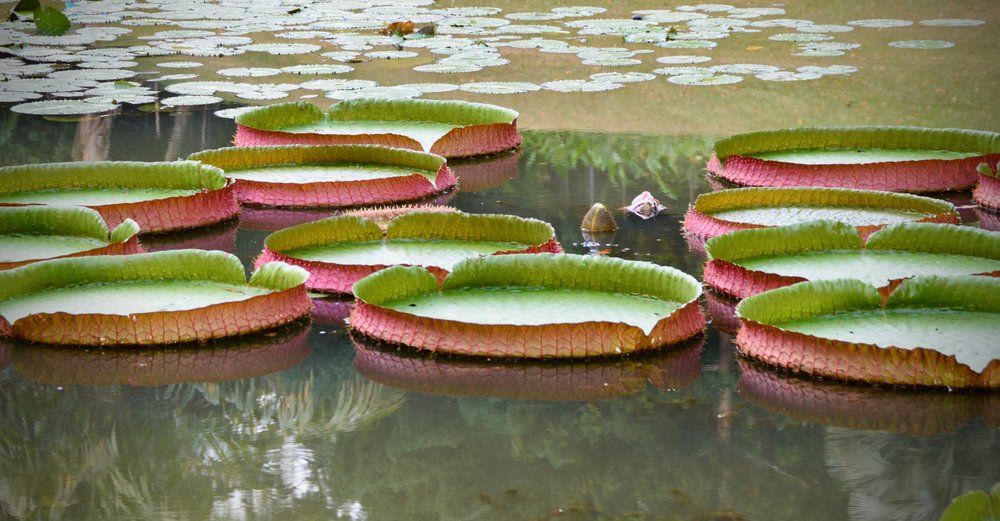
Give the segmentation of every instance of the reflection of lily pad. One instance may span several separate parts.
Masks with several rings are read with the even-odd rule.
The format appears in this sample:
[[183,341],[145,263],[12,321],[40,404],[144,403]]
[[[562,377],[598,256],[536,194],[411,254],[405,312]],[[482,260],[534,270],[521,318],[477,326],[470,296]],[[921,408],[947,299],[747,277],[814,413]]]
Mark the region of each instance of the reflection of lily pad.
[[705,246],[710,259],[705,269],[704,281],[716,290],[741,298],[801,281],[841,278],[846,274],[879,288],[890,288],[901,280],[918,275],[963,275],[986,274],[1000,276],[1000,235],[973,228],[941,224],[907,223],[888,226],[872,234],[864,242],[856,229],[846,224],[827,221],[815,221],[786,227],[738,231],[711,239]]
[[196,250],[177,251],[119,256],[104,256],[57,259],[0,272],[0,333],[33,342],[81,345],[161,344],[210,339],[248,333],[288,323],[308,313],[310,304],[303,284],[308,275],[303,269],[274,262],[259,269],[247,284],[242,263],[231,254]]
[[1000,133],[951,129],[929,129],[913,127],[828,127],[767,131],[736,135],[718,141],[707,167],[710,173],[738,184],[752,186],[816,186],[882,190],[905,192],[933,192],[968,188],[976,182],[976,165],[992,157],[994,162],[1000,159]]
[[365,205],[415,199],[448,189],[455,185],[455,179],[441,157],[420,152],[373,145],[287,145],[263,147],[233,147],[197,152],[188,158],[224,169],[226,177],[235,181],[235,194],[239,201],[256,205],[306,207]]
[[517,112],[492,105],[468,102],[413,99],[360,99],[343,101],[334,105],[325,113],[315,106],[305,103],[293,103],[273,105],[237,116],[238,129],[234,141],[236,145],[315,144],[378,144],[427,151],[450,158],[494,153],[516,147],[522,142],[516,127]]
[[23,165],[0,168],[0,205],[25,205],[86,206],[97,210],[110,226],[116,226],[128,218],[135,219],[144,233],[168,231],[204,226],[230,219],[238,213],[239,208],[233,196],[232,188],[219,169],[191,161],[161,162],[88,162]]
[[927,276],[906,280],[884,301],[877,289],[861,281],[848,279],[805,282],[766,292],[744,300],[736,308],[742,323],[736,342],[743,353],[765,363],[816,376],[873,383],[961,388],[1000,388],[1000,355],[995,348],[1000,329],[1000,279],[992,277],[949,277]]
[[482,257],[458,262],[440,287],[437,276],[423,268],[395,266],[369,276],[354,285],[357,302],[349,320],[353,328],[365,335],[426,350],[467,355],[526,358],[569,358],[620,354],[660,347],[694,337],[706,324],[698,303],[702,288],[694,278],[672,268],[614,258],[541,253]]
[[100,214],[89,208],[79,207],[24,206],[20,207],[0,207],[0,269],[8,269],[45,259],[72,256],[129,254],[143,252],[137,238],[139,226],[129,218],[110,232]]
[[307,288],[327,292],[350,293],[352,285],[365,276],[392,265],[423,266],[443,279],[455,264],[465,258],[503,253],[562,252],[550,225],[541,221],[510,216],[468,214],[445,212],[417,212],[404,214],[390,221],[384,235],[381,228],[374,222],[360,217],[338,216],[285,229],[268,236],[263,254],[257,259],[257,264],[277,260],[302,267],[310,272]]
[[699,358],[704,340],[701,336],[666,350],[633,357],[577,361],[497,363],[467,358],[427,357],[394,349],[359,335],[350,335],[357,352],[354,364],[362,375],[385,385],[412,391],[452,396],[484,396],[514,399],[591,401],[612,399],[630,395],[645,389],[649,382],[659,389],[680,390],[693,384],[702,373]]
[[685,215],[684,232],[706,239],[736,230],[780,226],[822,219],[839,221],[856,227],[864,237],[886,225],[904,222],[939,222],[959,224],[958,214],[953,205],[942,200],[906,194],[861,190],[814,188],[744,188],[725,190],[700,195]]

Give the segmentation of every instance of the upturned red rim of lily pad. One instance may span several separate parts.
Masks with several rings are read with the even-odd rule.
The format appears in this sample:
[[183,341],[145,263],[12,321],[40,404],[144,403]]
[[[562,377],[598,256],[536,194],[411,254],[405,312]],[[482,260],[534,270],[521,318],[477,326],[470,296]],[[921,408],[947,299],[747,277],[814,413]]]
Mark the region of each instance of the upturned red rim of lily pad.
[[311,274],[306,284],[309,289],[322,292],[350,294],[355,283],[364,277],[393,265],[422,265],[443,281],[454,261],[468,256],[526,253],[561,253],[562,249],[555,237],[551,225],[539,220],[503,215],[416,211],[400,215],[390,220],[384,230],[377,221],[350,215],[336,216],[292,227],[273,233],[266,238],[264,252],[255,260],[258,266],[270,261],[279,261],[305,268]]
[[975,228],[933,223],[900,223],[887,226],[862,239],[857,229],[847,224],[831,221],[814,221],[781,227],[737,231],[710,239],[705,246],[709,258],[702,279],[714,290],[736,298],[745,298],[773,289],[809,280],[842,278],[846,272],[870,282],[886,295],[905,279],[919,274],[1000,276],[1000,234]]
[[298,320],[291,323],[263,332],[232,338],[176,345],[168,349],[138,346],[127,349],[108,350],[36,344],[16,345],[14,351],[14,367],[19,374],[43,384],[66,386],[71,385],[103,386],[107,385],[156,386],[181,383],[219,382],[258,377],[295,367],[312,352],[307,341],[309,329],[309,320]]
[[131,218],[139,225],[142,234],[157,233],[201,227],[231,219],[239,213],[239,206],[233,194],[233,185],[227,181],[220,169],[192,161],[154,162],[112,161],[52,163],[0,167],[0,206],[16,206],[46,204],[58,206],[85,206],[96,210],[112,228]]
[[968,189],[976,183],[975,167],[984,160],[1000,161],[1000,133],[957,129],[934,129],[914,127],[807,127],[740,134],[718,141],[707,166],[709,173],[743,186],[791,187],[795,186],[833,187],[915,193],[924,193]]
[[281,103],[252,110],[237,116],[237,132],[234,138],[235,146],[284,145],[295,144],[318,145],[347,145],[370,144],[428,152],[449,158],[485,155],[515,148],[521,144],[521,137],[517,130],[517,112],[499,106],[455,100],[397,99],[369,99],[342,100],[325,111],[312,104],[304,102]]
[[629,357],[536,362],[520,361],[508,363],[465,357],[426,357],[405,347],[382,343],[358,334],[351,334],[350,338],[356,349],[355,365],[359,373],[376,382],[404,390],[451,396],[497,397],[509,399],[586,401],[615,399],[641,391],[649,383],[660,389],[679,390],[694,384],[701,375],[700,356],[704,342],[703,334],[667,349]]
[[770,411],[795,418],[824,425],[857,429],[929,435],[951,432],[981,416],[993,426],[999,426],[1000,394],[975,392],[946,392],[939,390],[890,389],[855,385],[834,381],[808,379],[763,366],[751,360],[739,357],[740,377],[737,388],[741,396],[749,401]]
[[35,262],[57,258],[98,255],[122,255],[142,253],[143,249],[138,240],[139,225],[129,218],[110,231],[98,212],[85,207],[22,206],[18,207],[0,207],[0,270],[10,269]]
[[276,207],[342,207],[381,204],[418,199],[455,187],[456,179],[441,156],[408,150],[374,145],[329,145],[325,146],[289,145],[285,146],[230,147],[194,153],[188,158],[221,168],[235,184],[235,195],[242,204]]
[[948,277],[922,276],[905,280],[886,298],[874,287],[859,280],[849,279],[810,281],[768,291],[741,301],[736,310],[742,323],[735,341],[744,355],[769,365],[812,376],[848,381],[905,386],[1000,389],[1000,357],[993,346],[1000,331],[1000,279],[992,277],[960,276]]
[[995,163],[992,168],[989,163],[984,162],[978,165],[977,169],[978,175],[978,183],[976,187],[973,191],[973,198],[978,205],[992,211],[1000,211],[1000,162]]
[[300,268],[281,263],[270,263],[257,270],[247,283],[242,264],[236,256],[220,251],[175,250],[132,255],[65,258],[34,263],[0,273],[0,334],[32,342],[69,345],[148,345],[203,341],[255,332],[288,323],[309,313],[311,304],[304,285],[308,273]]
[[[951,203],[929,197],[880,191],[831,188],[767,188],[753,187],[724,190],[699,195],[685,214],[683,228],[693,249],[704,252],[704,241],[716,236],[739,230],[773,227],[821,219],[849,222],[865,237],[888,224],[895,222],[931,222],[959,224],[959,214]],[[761,215],[742,215],[756,211]]]
[[440,285],[436,275],[421,267],[394,266],[359,280],[353,287],[357,302],[349,321],[357,332],[387,342],[401,344],[427,351],[461,355],[506,358],[576,358],[617,355],[654,349],[688,340],[702,331],[706,322],[698,301],[702,291],[696,279],[674,268],[614,258],[542,253],[489,256],[460,261]]

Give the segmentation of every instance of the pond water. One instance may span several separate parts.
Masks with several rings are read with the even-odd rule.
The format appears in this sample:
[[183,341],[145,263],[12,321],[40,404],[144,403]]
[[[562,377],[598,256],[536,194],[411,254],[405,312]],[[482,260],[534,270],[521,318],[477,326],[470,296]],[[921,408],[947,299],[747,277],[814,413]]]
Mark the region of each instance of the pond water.
[[[355,338],[343,323],[349,301],[318,300],[312,319],[274,332],[205,346],[144,350],[78,350],[0,343],[0,519],[398,519],[937,520],[953,497],[1000,482],[1000,395],[894,390],[798,379],[748,362],[734,353],[732,319],[723,300],[705,302],[714,321],[701,338],[660,352],[617,360],[564,363],[505,363],[422,356]],[[808,125],[898,124],[997,130],[999,10],[995,1],[796,2],[762,18],[724,17],[716,3],[689,9],[646,2],[604,3],[608,11],[580,19],[674,20],[652,9],[702,13],[714,29],[744,27],[741,20],[782,19],[814,21],[814,32],[782,26],[716,36],[714,48],[670,48],[616,34],[590,34],[569,20],[525,15],[578,4],[525,0],[495,3],[501,12],[454,11],[469,18],[455,27],[491,27],[490,19],[559,27],[564,32],[542,36],[573,45],[644,51],[624,58],[622,51],[600,51],[597,56],[541,52],[531,45],[498,48],[508,64],[448,75],[413,70],[438,58],[424,49],[332,42],[334,35],[350,32],[373,36],[374,28],[349,30],[315,22],[247,32],[256,41],[320,45],[314,55],[247,53],[220,57],[183,55],[137,58],[136,71],[195,72],[197,80],[223,81],[226,74],[265,75],[270,70],[309,64],[344,64],[335,53],[389,52],[335,78],[374,81],[381,87],[440,82],[466,87],[423,97],[483,101],[517,109],[525,144],[514,152],[451,163],[462,187],[430,200],[469,212],[511,214],[548,221],[567,252],[606,255],[670,265],[700,278],[705,260],[681,236],[681,218],[696,196],[714,189],[703,172],[714,140],[737,132]],[[224,103],[178,108],[124,105],[112,114],[66,118],[20,114],[0,104],[0,165],[79,160],[170,160],[230,144],[236,125],[213,111],[254,103],[223,93]],[[329,215],[331,211],[246,208],[239,219],[199,231],[143,237],[147,250],[193,247],[235,252],[249,269],[270,231]],[[124,25],[135,33],[86,47],[130,46],[153,41],[182,46],[161,31],[191,29],[176,13],[215,5],[159,2],[129,7],[162,22]],[[647,189],[668,208],[651,220],[616,212],[619,230],[611,236],[583,237],[579,221],[595,201],[619,209]],[[601,92],[559,92],[566,84],[514,94],[484,94],[483,82],[548,82],[627,72],[656,76]],[[395,5],[357,0],[339,7],[376,20],[391,8],[415,18],[434,15],[418,10],[469,7],[471,2]],[[671,83],[658,67],[730,65],[719,85]],[[745,71],[775,72],[766,66],[806,74],[820,67],[839,72],[785,82],[761,79]],[[789,42],[787,34],[830,36],[842,49]],[[960,206],[966,225],[978,226],[968,192],[945,196]],[[258,2],[260,11],[308,9],[312,2]],[[292,30],[330,32],[281,38],[261,37]],[[323,91],[290,91],[323,105]],[[287,75],[247,79],[255,84],[291,81]],[[658,28],[692,29],[683,22],[656,22]],[[612,66],[613,58],[639,60],[639,64]],[[92,27],[122,26],[89,18]],[[710,56],[703,64],[680,55]],[[146,82],[159,90],[171,81]],[[538,35],[509,33],[524,41]]]

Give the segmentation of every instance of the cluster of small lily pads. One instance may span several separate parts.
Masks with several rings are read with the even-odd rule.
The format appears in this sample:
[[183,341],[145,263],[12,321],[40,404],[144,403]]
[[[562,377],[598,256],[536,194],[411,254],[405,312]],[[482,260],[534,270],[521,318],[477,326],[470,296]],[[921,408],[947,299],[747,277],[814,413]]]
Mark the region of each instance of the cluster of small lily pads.
[[[517,94],[537,91],[596,92],[623,88],[626,84],[665,78],[668,83],[683,85],[726,85],[751,77],[766,81],[799,81],[857,72],[855,65],[815,64],[788,69],[771,64],[751,63],[694,65],[711,61],[710,50],[734,34],[765,33],[769,41],[793,44],[793,55],[820,58],[842,56],[860,45],[836,39],[855,30],[891,30],[915,24],[909,19],[863,19],[831,24],[787,17],[785,8],[701,4],[632,12],[631,18],[605,18],[606,8],[585,6],[557,7],[545,12],[507,12],[497,7],[435,7],[430,0],[387,3],[374,0],[332,4],[321,2],[225,2],[78,2],[66,7],[70,30],[60,35],[37,34],[29,15],[0,25],[0,76],[0,103],[17,103],[10,109],[26,114],[65,115],[112,112],[121,106],[157,103],[164,108],[217,104],[227,99],[254,102],[320,97],[339,100],[363,97],[409,98],[455,90],[478,94]],[[387,86],[354,77],[364,62],[376,60],[414,60],[413,71],[431,74],[472,73],[505,65],[525,51],[575,55],[582,65],[616,70],[537,83],[525,81],[469,81],[458,84],[435,81]],[[261,53],[288,57],[286,66],[233,65],[230,58],[245,55],[248,62]],[[900,40],[889,43],[894,48],[917,49],[948,48],[953,42],[930,40]],[[985,22],[973,19],[929,19],[915,22],[923,26],[974,27]],[[386,27],[404,20],[428,30],[384,34]],[[624,46],[600,46],[587,41],[605,41],[618,37]],[[667,67],[646,69],[645,54]],[[227,57],[227,67],[210,67],[210,60]],[[240,110],[226,108],[219,116],[234,117]],[[318,76],[301,82],[299,75]]]

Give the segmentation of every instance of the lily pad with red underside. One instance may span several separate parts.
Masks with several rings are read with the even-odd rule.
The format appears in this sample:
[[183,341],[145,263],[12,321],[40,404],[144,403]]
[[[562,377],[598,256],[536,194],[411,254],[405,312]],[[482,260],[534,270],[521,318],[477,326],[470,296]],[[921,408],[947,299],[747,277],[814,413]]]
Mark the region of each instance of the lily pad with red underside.
[[192,161],[160,162],[97,161],[93,162],[55,163],[13,166],[0,168],[0,206],[48,205],[53,206],[85,206],[96,210],[104,219],[109,227],[116,227],[127,219],[133,219],[144,233],[155,233],[202,227],[230,219],[238,214],[239,207],[233,195],[233,187],[218,168]]
[[824,280],[842,278],[846,275],[869,283],[887,294],[902,280],[919,275],[981,275],[1000,276],[1000,234],[975,228],[932,223],[901,223],[888,226],[872,233],[865,242],[856,228],[847,224],[831,221],[813,221],[789,226],[738,231],[710,239],[706,245],[709,260],[704,271],[704,281],[715,290],[737,298],[744,298],[772,289],[808,280]]
[[959,224],[959,216],[953,204],[937,199],[914,195],[876,191],[826,188],[740,188],[699,195],[685,215],[683,228],[693,249],[702,250],[704,241],[716,236],[739,230],[782,226],[817,220],[831,220],[845,223],[857,228],[863,238],[886,225],[904,222],[934,222]]
[[954,129],[933,129],[913,127],[832,127],[828,128],[804,128],[757,132],[733,136],[716,142],[714,155],[708,162],[708,172],[740,185],[780,187],[799,186],[834,187],[916,193],[969,189],[976,183],[976,165],[985,160],[1000,161],[1000,133]]
[[100,255],[117,255],[139,253],[143,251],[138,241],[139,226],[132,220],[127,219],[110,232],[100,214],[90,208],[78,207],[23,206],[19,207],[0,207],[0,271],[48,259],[77,256]]
[[387,342],[407,345],[422,350],[462,355],[507,358],[575,358],[616,355],[654,349],[686,340],[701,332],[706,322],[698,303],[702,286],[692,277],[671,267],[614,258],[542,253],[488,256],[460,261],[439,286],[438,276],[422,267],[395,266],[366,277],[353,285],[356,302],[349,324],[360,333]]
[[255,262],[259,264],[276,260],[302,267],[311,273],[306,287],[317,292],[350,293],[354,283],[366,276],[393,265],[422,266],[442,280],[455,264],[466,258],[485,255],[541,252],[558,253],[563,251],[555,238],[552,226],[539,220],[500,215],[482,215],[451,212],[415,212],[401,215],[389,221],[384,232],[377,222],[357,216],[336,216],[282,230],[267,237],[264,251]]
[[238,125],[233,144],[240,146],[300,144],[320,145],[341,144],[374,144],[427,152],[450,158],[474,156],[499,152],[517,147],[521,142],[516,123],[518,112],[493,105],[454,100],[398,99],[369,99],[343,100],[333,105],[325,112],[314,105],[303,102],[276,104],[244,113],[235,118]]
[[589,401],[614,399],[640,392],[650,383],[659,389],[678,390],[692,385],[701,374],[700,356],[705,336],[700,335],[667,349],[629,357],[555,361],[500,361],[461,357],[426,357],[403,346],[382,343],[353,333],[351,339],[356,349],[355,365],[359,373],[376,382],[401,389],[439,395],[493,397],[512,399]]
[[425,153],[373,145],[332,145],[324,146],[292,145],[287,146],[233,147],[204,151],[193,154],[188,158],[221,168],[235,184],[235,195],[242,204],[280,207],[341,207],[378,204],[417,199],[441,192],[454,186],[456,181],[442,157]]
[[978,165],[977,170],[979,177],[978,183],[973,192],[973,198],[978,205],[991,211],[1000,212],[1000,161],[993,168],[987,163],[982,163]]
[[981,416],[995,427],[1000,419],[996,412],[1000,407],[1000,394],[975,392],[950,392],[939,390],[892,389],[853,385],[842,382],[813,380],[774,370],[743,358],[739,358],[740,376],[737,389],[743,398],[770,411],[802,420],[830,426],[858,429],[930,435],[952,432]]
[[40,383],[59,386],[76,385],[102,386],[107,385],[156,386],[183,383],[217,382],[253,378],[288,369],[297,365],[309,355],[310,348],[307,342],[309,320],[298,320],[287,325],[254,334],[205,342],[187,343],[166,347],[133,346],[129,348],[113,350],[20,343],[14,346],[14,367],[17,372]]
[[905,280],[885,300],[876,288],[860,280],[848,279],[811,281],[769,291],[743,300],[736,308],[742,324],[735,340],[742,354],[767,364],[818,377],[889,385],[1000,389],[1000,350],[996,341],[1000,336],[1000,279],[993,277],[959,276],[952,277],[924,276]]
[[271,263],[260,267],[247,284],[242,264],[237,257],[224,252],[193,250],[170,251],[122,256],[99,256],[58,259],[35,263],[0,273],[0,334],[34,342],[69,345],[171,344],[240,335],[271,328],[293,321],[309,313],[311,304],[304,285],[308,274],[300,268],[280,263]]

